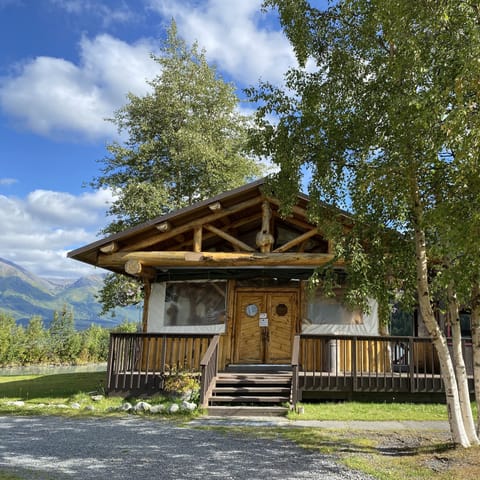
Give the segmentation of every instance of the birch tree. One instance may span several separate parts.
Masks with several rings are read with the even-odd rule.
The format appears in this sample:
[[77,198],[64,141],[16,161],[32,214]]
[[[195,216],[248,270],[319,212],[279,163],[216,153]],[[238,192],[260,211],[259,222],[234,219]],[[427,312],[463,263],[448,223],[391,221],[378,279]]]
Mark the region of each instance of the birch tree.
[[[465,400],[461,401],[459,385],[464,379],[460,360],[456,361],[459,383],[444,331],[436,321],[434,309],[439,275],[449,279],[451,288],[466,291],[465,281],[478,306],[478,264],[474,262],[468,267],[468,280],[454,274],[476,250],[466,238],[457,246],[447,243],[461,232],[461,219],[452,214],[454,205],[467,209],[470,216],[479,217],[480,203],[467,205],[470,200],[459,187],[469,174],[478,175],[480,132],[478,125],[480,62],[480,13],[476,2],[452,0],[432,1],[339,0],[324,10],[315,9],[305,0],[266,0],[264,7],[277,7],[284,30],[294,47],[300,64],[309,68],[287,71],[285,91],[265,83],[250,92],[252,99],[261,103],[257,119],[262,133],[255,138],[256,151],[271,157],[281,168],[277,181],[277,191],[286,193],[299,186],[302,172],[307,166],[311,175],[309,190],[313,199],[321,199],[340,206],[345,202],[356,216],[358,226],[336,252],[346,257],[353,272],[354,298],[368,293],[379,300],[383,319],[388,315],[388,303],[397,288],[409,293],[411,284],[415,286],[418,309],[439,357],[453,441],[465,447],[479,443],[466,409]],[[391,230],[401,233],[403,248],[391,248]],[[445,222],[453,222],[452,235],[441,235]],[[448,263],[441,271],[437,267],[440,252]],[[318,211],[315,217],[319,223],[328,223]],[[272,112],[279,122],[272,123],[267,119]],[[401,268],[395,272],[390,271],[392,263]]]

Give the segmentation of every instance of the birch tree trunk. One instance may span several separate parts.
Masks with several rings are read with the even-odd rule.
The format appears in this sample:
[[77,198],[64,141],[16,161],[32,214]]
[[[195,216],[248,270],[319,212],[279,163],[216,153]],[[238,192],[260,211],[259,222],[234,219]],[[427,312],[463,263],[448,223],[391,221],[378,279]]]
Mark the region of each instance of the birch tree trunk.
[[477,434],[480,435],[480,286],[477,282],[473,287],[472,294],[471,328],[472,334],[473,363],[474,375],[474,388],[477,407]]
[[453,442],[466,448],[471,446],[465,428],[461,412],[459,394],[452,360],[449,352],[445,335],[440,328],[435,318],[432,307],[428,276],[428,267],[425,232],[423,228],[423,211],[416,179],[411,179],[411,192],[413,203],[413,220],[415,231],[415,240],[417,288],[419,308],[422,318],[439,358],[442,379],[444,384],[449,422]]
[[466,370],[464,358],[462,350],[461,335],[461,330],[458,303],[457,298],[451,286],[448,287],[448,311],[449,319],[452,331],[452,339],[453,359],[458,389],[460,406],[463,421],[469,442],[473,445],[479,445],[479,440],[476,432],[474,419],[470,403],[470,397]]

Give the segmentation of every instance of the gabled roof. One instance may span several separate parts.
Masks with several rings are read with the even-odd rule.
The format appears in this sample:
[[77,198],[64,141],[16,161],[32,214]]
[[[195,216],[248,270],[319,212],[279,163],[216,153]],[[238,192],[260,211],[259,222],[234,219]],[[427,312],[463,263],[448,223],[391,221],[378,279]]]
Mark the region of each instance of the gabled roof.
[[[264,267],[296,266],[313,268],[333,258],[331,246],[316,227],[307,220],[308,197],[300,192],[291,214],[286,217],[279,216],[279,201],[263,194],[264,178],[185,208],[155,218],[150,221],[105,238],[70,252],[68,257],[116,272],[134,275],[154,277],[157,271],[175,268]],[[342,223],[352,224],[347,214],[341,214]]]

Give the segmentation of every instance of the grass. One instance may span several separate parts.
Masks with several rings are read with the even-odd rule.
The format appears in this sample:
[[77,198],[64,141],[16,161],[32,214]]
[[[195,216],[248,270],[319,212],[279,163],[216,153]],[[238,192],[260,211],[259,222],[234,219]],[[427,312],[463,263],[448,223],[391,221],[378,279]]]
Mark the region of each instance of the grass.
[[22,480],[21,477],[19,477],[15,475],[4,471],[0,471],[0,480]]
[[[388,421],[392,420],[403,421],[424,421],[447,420],[447,407],[443,404],[424,404],[402,403],[380,403],[346,402],[326,402],[324,403],[312,403],[298,404],[304,409],[304,413],[300,414],[293,412],[288,413],[288,418],[292,420],[328,420],[351,421]],[[474,411],[474,416],[476,416],[476,404],[471,404]]]
[[[124,415],[118,408],[127,400],[134,406],[138,399],[130,397],[126,398],[115,396],[109,397],[105,396],[99,400],[93,401],[92,394],[104,394],[105,388],[106,372],[87,372],[85,373],[74,373],[47,375],[0,376],[0,414],[20,414],[45,415],[52,414],[68,416],[115,415]],[[160,395],[148,398],[148,402],[153,405],[158,404],[168,405],[172,403],[170,399]],[[179,418],[191,418],[199,413],[181,411],[174,415]],[[7,403],[17,401],[25,402],[24,406],[18,406]],[[71,406],[73,402],[80,405],[79,409],[67,408]],[[162,415],[154,414],[158,417]]]
[[0,377],[0,397],[26,401],[42,401],[54,399],[57,401],[64,401],[76,393],[95,391],[100,393],[104,391],[106,372],[91,372],[87,373],[76,373],[45,375],[7,376]]

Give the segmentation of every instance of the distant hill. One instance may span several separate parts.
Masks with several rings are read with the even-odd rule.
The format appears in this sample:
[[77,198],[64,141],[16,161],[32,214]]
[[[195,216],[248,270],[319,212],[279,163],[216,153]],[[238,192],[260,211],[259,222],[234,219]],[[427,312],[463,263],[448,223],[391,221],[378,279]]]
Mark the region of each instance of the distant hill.
[[141,307],[118,308],[114,319],[110,315],[100,317],[101,307],[95,297],[102,285],[104,275],[92,275],[73,280],[53,281],[41,278],[14,263],[4,259],[0,258],[0,310],[9,314],[20,324],[26,325],[32,316],[37,315],[42,317],[45,325],[49,325],[53,317],[54,311],[59,311],[66,305],[73,307],[76,329],[88,328],[92,322],[108,328],[115,326],[125,320],[138,322],[141,317]]

